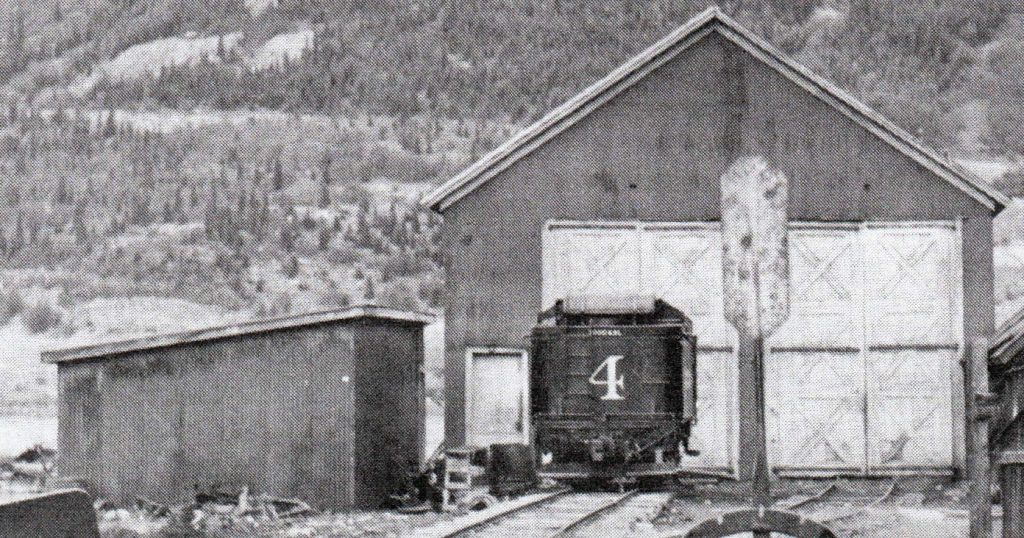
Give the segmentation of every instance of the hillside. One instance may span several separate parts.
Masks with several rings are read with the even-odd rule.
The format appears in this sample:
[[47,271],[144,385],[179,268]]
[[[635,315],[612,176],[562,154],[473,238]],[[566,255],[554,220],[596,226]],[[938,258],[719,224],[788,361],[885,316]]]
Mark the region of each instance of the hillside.
[[[39,348],[208,324],[227,318],[265,316],[372,301],[408,308],[436,309],[445,272],[437,248],[437,217],[416,205],[425,191],[707,6],[707,1],[472,0],[44,0],[0,1],[0,335],[16,344],[17,356],[0,356],[9,383],[1,387],[0,414],[53,413],[52,372],[34,361]],[[1024,78],[1024,13],[1012,0],[727,0],[721,7],[816,71],[863,99],[901,125],[1015,195],[1024,193],[1020,154],[1024,152]],[[1022,303],[1024,284],[1016,277],[1024,264],[1024,206],[1015,203],[997,223],[997,293],[1004,313]]]

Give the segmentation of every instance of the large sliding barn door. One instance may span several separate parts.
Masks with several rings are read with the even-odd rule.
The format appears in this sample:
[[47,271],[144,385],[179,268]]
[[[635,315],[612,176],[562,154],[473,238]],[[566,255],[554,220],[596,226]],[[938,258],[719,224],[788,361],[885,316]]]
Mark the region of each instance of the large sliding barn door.
[[544,256],[543,303],[545,309],[551,307],[556,300],[570,296],[585,297],[596,301],[630,295],[638,296],[640,292],[640,267],[638,263],[640,248],[637,226],[631,223],[600,223],[592,224],[570,223],[551,223],[548,227],[543,239]]
[[724,317],[723,311],[721,234],[717,226],[700,224],[649,223],[641,225],[641,259],[642,289],[646,295],[660,298],[683,311],[693,322],[695,332],[698,336],[697,379],[697,416],[701,417],[693,427],[693,448],[700,450],[700,455],[683,461],[686,466],[723,470],[732,469],[734,463],[736,362],[734,358],[733,330]]
[[854,471],[863,469],[865,464],[865,409],[864,362],[861,350],[862,326],[859,304],[861,285],[858,262],[858,233],[855,229],[794,228],[789,233],[790,289],[790,317],[770,341],[766,358],[768,422],[771,461],[774,467],[794,471],[804,469]]
[[871,469],[949,467],[952,463],[951,432],[956,351],[961,340],[959,260],[957,255],[958,235],[953,227],[908,225],[897,227],[870,227],[864,230],[866,295],[865,300],[867,351],[868,457]]
[[[771,465],[793,473],[858,472],[877,474],[920,468],[948,469],[953,465],[952,446],[953,395],[958,389],[954,356],[961,340],[959,234],[955,226],[943,224],[840,224],[815,225],[794,223],[790,230],[791,318],[767,344],[767,415]],[[722,317],[721,240],[718,225],[697,223],[548,223],[544,235],[543,307],[566,295],[660,297],[692,317],[698,340],[698,420],[693,434],[702,455],[685,464],[725,470],[734,467],[736,435],[736,367],[734,333]]]

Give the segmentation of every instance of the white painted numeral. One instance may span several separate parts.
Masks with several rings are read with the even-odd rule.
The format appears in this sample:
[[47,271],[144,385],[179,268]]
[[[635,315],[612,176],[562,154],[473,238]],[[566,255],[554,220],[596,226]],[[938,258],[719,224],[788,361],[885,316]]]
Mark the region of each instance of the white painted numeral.
[[[605,359],[592,374],[589,379],[589,382],[594,385],[606,385],[606,393],[600,398],[603,400],[622,400],[625,398],[617,392],[620,388],[624,390],[624,376],[617,376],[617,363],[624,358],[623,356],[613,355]],[[606,371],[608,376],[604,379],[597,379],[603,368]]]

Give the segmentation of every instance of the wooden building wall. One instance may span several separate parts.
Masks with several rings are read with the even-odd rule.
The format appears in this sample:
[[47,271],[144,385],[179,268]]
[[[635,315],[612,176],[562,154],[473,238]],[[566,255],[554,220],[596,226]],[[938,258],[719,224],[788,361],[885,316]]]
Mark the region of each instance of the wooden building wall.
[[[962,240],[964,338],[969,339],[991,333],[993,317],[991,213],[987,208],[720,36],[711,33],[445,210],[442,231],[447,268],[446,301],[446,439],[450,445],[464,442],[464,356],[469,346],[527,347],[525,339],[542,305],[542,229],[549,220],[602,221],[708,222],[719,220],[719,177],[736,157],[757,153],[790,177],[790,220],[803,222],[928,221],[960,221]],[[953,409],[956,462],[963,463],[962,379]]]
[[424,440],[424,376],[422,359],[411,362],[410,357],[424,357],[422,327],[400,326],[379,321],[368,321],[356,334],[357,364],[355,404],[357,411],[355,455],[355,485],[358,497],[365,499],[383,499],[396,491],[395,485],[403,482],[410,464],[417,465],[421,462]]
[[[193,498],[193,486],[237,489],[247,485],[252,492],[297,497],[323,509],[378,505],[382,488],[393,487],[392,474],[378,464],[367,466],[358,458],[379,459],[397,465],[419,457],[417,439],[422,426],[418,379],[413,374],[422,364],[422,326],[377,322],[328,323],[133,352],[59,365],[59,435],[60,471],[63,476],[83,479],[101,496],[128,503],[140,495],[160,502],[183,502]],[[385,398],[384,386],[394,394],[388,406],[376,406],[366,397]],[[396,427],[375,429],[382,411]]]

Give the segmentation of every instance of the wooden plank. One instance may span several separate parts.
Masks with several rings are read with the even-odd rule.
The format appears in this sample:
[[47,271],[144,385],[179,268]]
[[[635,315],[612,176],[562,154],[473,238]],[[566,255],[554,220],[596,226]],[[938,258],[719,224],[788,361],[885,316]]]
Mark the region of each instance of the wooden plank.
[[[992,531],[989,438],[989,423],[986,417],[979,413],[978,395],[988,395],[989,387],[988,358],[988,341],[983,338],[978,338],[971,342],[969,361],[969,378],[971,388],[968,392],[968,416],[971,433],[971,445],[968,454],[969,475],[971,484],[968,494],[970,511],[970,537],[975,538],[986,538],[992,536]],[[1018,500],[1011,494],[1011,505]],[[1003,524],[1008,525],[1004,518]]]

